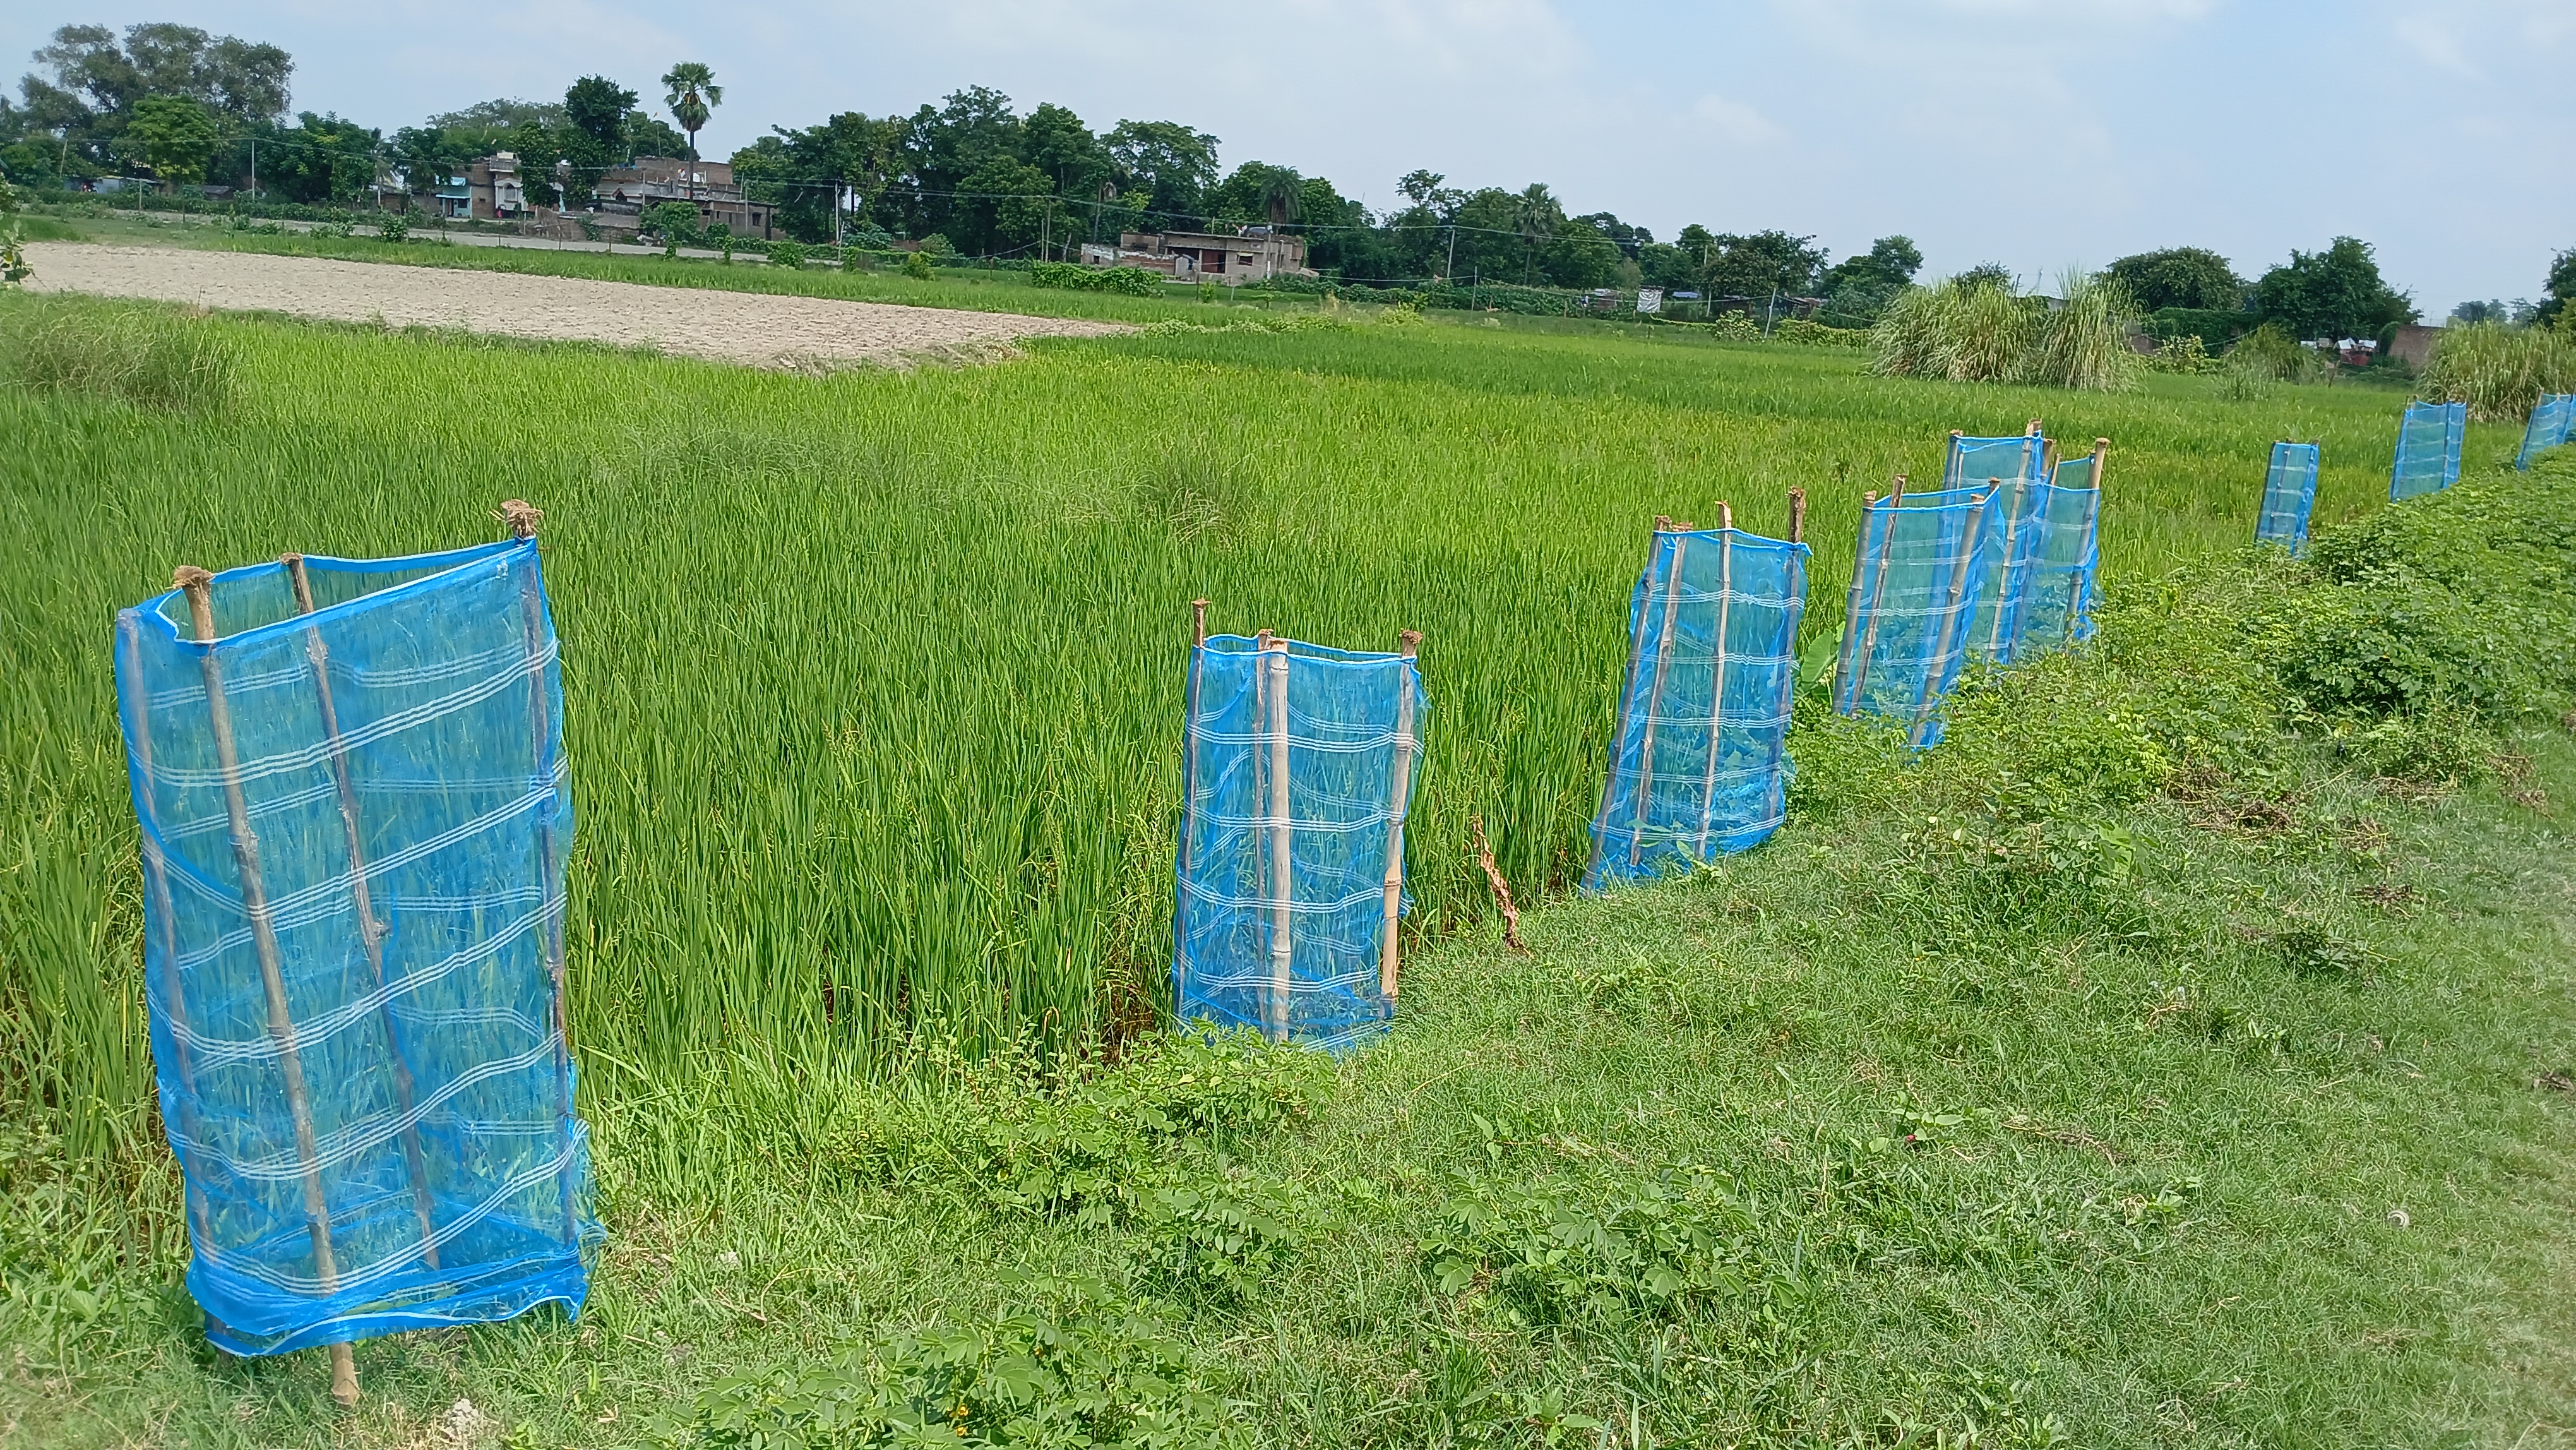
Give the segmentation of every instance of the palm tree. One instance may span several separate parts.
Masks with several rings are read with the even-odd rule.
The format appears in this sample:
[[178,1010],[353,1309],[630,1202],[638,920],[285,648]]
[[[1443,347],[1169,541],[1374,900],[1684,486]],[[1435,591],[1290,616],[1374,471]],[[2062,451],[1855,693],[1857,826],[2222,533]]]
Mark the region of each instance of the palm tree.
[[1263,179],[1260,191],[1260,202],[1270,225],[1275,229],[1298,217],[1302,210],[1302,178],[1293,169],[1275,168]]
[[711,108],[722,103],[722,87],[715,84],[711,68],[700,62],[682,62],[674,65],[661,79],[667,90],[666,103],[671,113],[689,136],[689,196],[694,201],[694,183],[698,160],[695,136],[708,121]]
[[1543,183],[1534,183],[1515,198],[1512,207],[1513,224],[1525,243],[1524,285],[1528,285],[1537,245],[1553,232],[1555,222],[1562,216],[1562,208]]

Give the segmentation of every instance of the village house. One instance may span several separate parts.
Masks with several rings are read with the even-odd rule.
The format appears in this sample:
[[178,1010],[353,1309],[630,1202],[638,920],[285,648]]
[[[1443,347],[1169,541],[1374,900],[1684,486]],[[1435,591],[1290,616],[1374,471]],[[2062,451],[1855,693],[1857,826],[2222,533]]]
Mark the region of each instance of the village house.
[[1278,276],[1314,277],[1319,275],[1306,267],[1306,240],[1267,226],[1246,226],[1227,232],[1122,233],[1116,248],[1091,243],[1081,247],[1081,262],[1097,267],[1131,266],[1159,272],[1184,282],[1204,278],[1234,287]]
[[467,214],[476,219],[489,220],[523,219],[531,215],[519,172],[519,159],[515,153],[503,151],[478,159],[472,163],[466,178]]
[[693,171],[685,159],[640,156],[634,162],[604,171],[594,185],[596,223],[602,230],[636,230],[645,211],[667,202],[685,202],[696,206],[703,226],[724,225],[736,236],[774,238],[775,210],[771,203],[747,199],[729,163],[700,161]]

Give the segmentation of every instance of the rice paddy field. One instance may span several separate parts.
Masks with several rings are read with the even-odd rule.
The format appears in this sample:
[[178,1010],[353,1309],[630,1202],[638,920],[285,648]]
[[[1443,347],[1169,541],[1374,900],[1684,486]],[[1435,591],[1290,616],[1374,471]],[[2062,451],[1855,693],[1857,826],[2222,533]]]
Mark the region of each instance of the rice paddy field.
[[[1164,993],[1187,600],[1212,599],[1211,628],[1372,649],[1418,627],[1432,709],[1410,864],[1419,932],[1441,934],[1484,910],[1485,888],[1464,851],[1470,819],[1483,819],[1506,877],[1525,898],[1567,889],[1583,860],[1624,646],[1625,604],[1654,514],[1709,520],[1723,498],[1754,531],[1784,528],[1787,490],[1807,489],[1816,559],[1809,631],[1835,629],[1863,489],[1936,475],[1946,430],[2009,434],[2037,416],[2063,441],[2114,440],[2101,532],[2105,577],[2132,582],[2243,544],[2272,439],[2322,441],[2321,524],[2379,504],[2401,398],[2376,389],[2304,387],[2228,402],[2207,379],[2158,379],[2129,397],[2063,395],[1870,378],[1836,352],[1418,323],[1050,344],[1007,366],[798,378],[636,355],[246,319],[194,321],[236,361],[219,400],[175,412],[69,393],[2,392],[9,594],[1,828],[15,861],[0,906],[11,940],[13,1057],[61,1066],[53,1097],[78,1135],[133,1129],[150,1077],[133,987],[139,927],[132,836],[108,664],[112,610],[162,591],[177,563],[223,568],[293,550],[355,557],[435,550],[493,536],[501,497],[537,502],[563,655],[577,804],[575,1029],[594,1083],[611,1092],[748,1034],[800,1058],[861,1058],[925,1026],[985,1045],[1030,1032],[1060,1050]],[[110,304],[9,300],[0,325],[21,328]],[[2472,429],[2471,457],[2511,452],[2507,427]]]
[[[428,1447],[985,1445],[1791,1447],[2576,1445],[2576,852],[2571,467],[2505,474],[2517,430],[2473,423],[2461,489],[2385,507],[2399,392],[2164,377],[2114,397],[1868,377],[1851,354],[1583,324],[1322,318],[1288,331],[1198,329],[1254,313],[1140,301],[1143,335],[1039,342],[992,366],[794,376],[631,352],[44,297],[0,297],[0,1024],[0,1444]],[[424,551],[496,537],[504,497],[540,505],[577,818],[568,910],[572,1024],[608,1235],[583,1310],[360,1343],[361,1406],[332,1410],[320,1354],[218,1359],[184,1290],[185,1210],[153,1108],[139,984],[142,892],[109,664],[112,611],[165,590],[173,565]],[[1685,881],[1577,900],[1634,583],[1654,514],[1778,530],[1792,486],[1810,496],[1811,645],[1833,638],[1864,490],[1937,472],[1945,432],[2013,433],[2035,415],[2070,449],[2109,436],[2100,638],[1963,690],[1946,743],[1918,758],[1802,699],[1790,822],[1770,844]],[[1163,1032],[1188,600],[1206,596],[1214,628],[1373,648],[1420,628],[1429,750],[1407,845],[1416,910],[1396,1029],[1347,1059]],[[2269,443],[2322,442],[2314,564],[2247,551]],[[1526,908],[1524,952],[1498,944],[1471,820]],[[2404,709],[2352,703],[2392,681],[2426,689]]]

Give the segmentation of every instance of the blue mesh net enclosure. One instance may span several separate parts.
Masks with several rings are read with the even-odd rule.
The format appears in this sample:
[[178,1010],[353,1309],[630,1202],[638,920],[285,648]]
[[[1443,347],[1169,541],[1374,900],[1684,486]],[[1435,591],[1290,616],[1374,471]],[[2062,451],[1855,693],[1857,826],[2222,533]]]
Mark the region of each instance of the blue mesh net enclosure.
[[2392,470],[2391,499],[2403,499],[2449,488],[2459,476],[2466,421],[2465,403],[2441,404],[2410,402],[2404,412]]
[[1999,492],[1996,526],[1984,532],[1980,588],[1967,634],[1970,658],[2004,665],[2089,637],[2092,580],[2098,561],[2095,543],[2099,509],[2099,479],[2107,458],[2108,440],[2098,440],[2093,454],[2056,463],[2050,472],[2035,479],[2004,478],[1991,483]]
[[1956,681],[1967,655],[1968,635],[1983,582],[1984,538],[1999,525],[2001,489],[1952,489],[1872,500],[1864,510],[1835,683],[1835,709],[1846,715],[1864,712],[1903,722],[1913,746],[1936,744],[1944,732],[1938,705]]
[[1728,529],[1693,532],[1659,528],[1631,602],[1631,649],[1585,889],[1593,891],[1757,845],[1774,833],[1783,818],[1790,770],[1785,744],[1797,674],[1795,648],[1806,596],[1809,547]]
[[2527,470],[2536,454],[2551,448],[2565,445],[2570,440],[2571,428],[2576,428],[2576,394],[2543,394],[2531,412],[2515,464],[2516,470]]
[[1428,707],[1409,641],[1401,654],[1355,653],[1278,639],[1219,635],[1194,648],[1186,691],[1184,801],[1177,860],[1174,984],[1178,1016],[1258,1029],[1268,1038],[1340,1050],[1382,1026],[1395,1007],[1399,916],[1409,906],[1402,889],[1404,831]]
[[2284,441],[2273,444],[2256,531],[2256,542],[2284,546],[2296,553],[2305,549],[2320,465],[2319,445]]
[[1971,437],[1954,430],[1949,436],[1943,474],[1943,489],[1980,488],[1996,483],[2045,481],[2047,474],[2047,445],[2039,420],[2033,419],[2025,434],[1994,437]]
[[182,570],[183,588],[119,613],[114,657],[144,877],[146,994],[162,1121],[184,1176],[192,1255],[186,1282],[220,1348],[256,1356],[408,1329],[503,1319],[550,1300],[577,1310],[586,1290],[585,1255],[599,1237],[562,1016],[563,872],[572,826],[555,637],[532,539],[432,555],[371,561],[307,558],[207,575]]

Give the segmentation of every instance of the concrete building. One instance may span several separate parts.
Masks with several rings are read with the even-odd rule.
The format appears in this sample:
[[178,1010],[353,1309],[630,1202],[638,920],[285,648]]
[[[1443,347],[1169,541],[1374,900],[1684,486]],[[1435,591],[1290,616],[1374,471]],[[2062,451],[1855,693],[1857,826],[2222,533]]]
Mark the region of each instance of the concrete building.
[[770,239],[775,237],[774,207],[768,202],[747,199],[728,163],[701,161],[693,170],[685,159],[641,156],[628,165],[607,169],[594,186],[597,225],[604,231],[637,230],[643,211],[674,200],[696,206],[703,225],[725,224],[734,235]]
[[1210,279],[1235,287],[1277,276],[1317,277],[1306,265],[1305,239],[1265,226],[1246,226],[1227,232],[1122,233],[1115,250],[1098,244],[1084,245],[1081,255],[1084,264],[1099,266],[1138,266],[1185,280]]
[[522,219],[530,214],[519,171],[519,159],[515,153],[503,151],[481,158],[472,163],[467,176],[468,206],[470,217],[486,220]]

